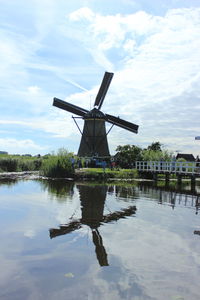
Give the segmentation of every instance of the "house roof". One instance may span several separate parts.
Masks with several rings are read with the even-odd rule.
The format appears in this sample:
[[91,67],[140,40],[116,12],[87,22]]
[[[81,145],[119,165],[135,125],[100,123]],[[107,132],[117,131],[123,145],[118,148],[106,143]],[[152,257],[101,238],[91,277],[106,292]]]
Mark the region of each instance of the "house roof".
[[194,158],[193,154],[186,154],[180,153],[182,154],[178,153],[176,157],[176,159],[182,158],[186,160],[187,161],[195,161],[195,156]]

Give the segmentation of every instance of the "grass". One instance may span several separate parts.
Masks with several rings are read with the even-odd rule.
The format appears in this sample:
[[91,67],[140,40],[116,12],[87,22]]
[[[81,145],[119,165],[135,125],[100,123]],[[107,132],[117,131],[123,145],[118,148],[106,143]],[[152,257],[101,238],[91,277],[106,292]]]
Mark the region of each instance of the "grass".
[[100,180],[102,179],[113,178],[120,179],[118,178],[127,179],[131,179],[138,178],[138,173],[136,169],[119,169],[111,170],[108,168],[105,169],[105,171],[101,168],[86,168],[88,169],[78,170],[76,172],[76,177],[81,178],[88,179]]

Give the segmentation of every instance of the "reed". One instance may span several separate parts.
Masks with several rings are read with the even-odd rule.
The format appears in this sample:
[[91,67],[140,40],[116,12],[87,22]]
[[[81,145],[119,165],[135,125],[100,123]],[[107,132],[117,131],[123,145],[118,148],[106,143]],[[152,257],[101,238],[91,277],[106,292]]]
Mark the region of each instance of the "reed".
[[11,172],[30,171],[35,171],[40,169],[42,162],[42,160],[41,159],[37,159],[20,157],[21,156],[17,157],[7,156],[8,157],[3,156],[5,157],[0,157],[0,172]]
[[72,158],[71,153],[60,153],[60,152],[56,155],[52,155],[50,156],[46,159],[42,161],[42,164],[40,170],[40,175],[47,177],[56,178],[64,178],[73,177],[74,175],[74,169],[72,164],[71,159]]

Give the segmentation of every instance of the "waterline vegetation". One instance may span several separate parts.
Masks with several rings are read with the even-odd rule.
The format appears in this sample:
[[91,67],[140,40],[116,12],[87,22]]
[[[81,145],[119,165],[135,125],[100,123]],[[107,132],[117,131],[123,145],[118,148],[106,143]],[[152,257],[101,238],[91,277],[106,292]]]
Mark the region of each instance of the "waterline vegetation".
[[59,149],[57,154],[53,154],[47,157],[47,159],[43,160],[40,170],[40,174],[46,177],[61,178],[63,178],[74,177],[74,173],[75,173],[74,169],[73,160],[74,160],[73,153],[71,153],[64,149]]

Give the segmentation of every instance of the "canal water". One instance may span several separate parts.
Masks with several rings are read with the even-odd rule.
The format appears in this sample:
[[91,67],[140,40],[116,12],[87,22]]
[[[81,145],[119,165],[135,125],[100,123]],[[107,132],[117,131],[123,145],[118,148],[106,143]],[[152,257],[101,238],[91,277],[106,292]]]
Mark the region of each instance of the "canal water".
[[173,183],[166,187],[163,183],[156,185],[151,182],[142,182],[127,184],[122,183],[112,184],[89,183],[83,182],[79,183],[51,180],[22,180],[16,181],[0,180],[0,263],[1,267],[0,278],[0,300],[61,300],[65,299],[76,300],[82,299],[93,300],[109,299],[147,300],[199,300],[200,294],[200,217],[198,213],[200,202],[199,198],[200,190],[198,186],[192,191],[189,184],[185,183],[179,188]]

